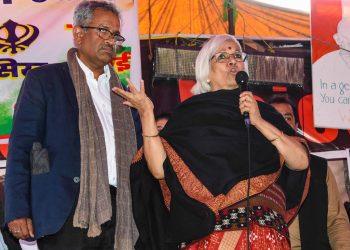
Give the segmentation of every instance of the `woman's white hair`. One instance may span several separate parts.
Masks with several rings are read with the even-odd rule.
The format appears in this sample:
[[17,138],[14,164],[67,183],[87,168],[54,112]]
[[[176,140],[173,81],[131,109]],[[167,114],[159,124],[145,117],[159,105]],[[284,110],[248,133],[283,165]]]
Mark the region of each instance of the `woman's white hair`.
[[[196,83],[190,91],[195,95],[208,92],[211,90],[208,80],[210,69],[210,60],[215,53],[219,46],[226,41],[231,40],[235,42],[238,46],[240,51],[243,52],[240,44],[234,36],[226,34],[221,34],[223,35],[218,35],[211,38],[204,44],[199,53],[196,59],[195,69],[196,77]],[[245,71],[247,71],[247,65],[245,61]]]

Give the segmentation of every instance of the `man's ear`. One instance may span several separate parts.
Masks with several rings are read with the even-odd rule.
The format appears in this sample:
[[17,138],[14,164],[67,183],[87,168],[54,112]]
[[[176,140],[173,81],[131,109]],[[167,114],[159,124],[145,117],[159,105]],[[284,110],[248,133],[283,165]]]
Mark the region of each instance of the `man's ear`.
[[81,44],[81,40],[84,34],[84,29],[79,26],[74,26],[73,30],[73,34],[74,44],[77,46]]

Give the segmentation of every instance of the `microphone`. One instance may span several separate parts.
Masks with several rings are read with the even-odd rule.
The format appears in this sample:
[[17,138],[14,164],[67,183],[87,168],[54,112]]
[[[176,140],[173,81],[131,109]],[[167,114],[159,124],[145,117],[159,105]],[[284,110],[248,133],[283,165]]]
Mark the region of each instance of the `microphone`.
[[[244,71],[239,71],[236,75],[235,79],[237,84],[238,84],[240,91],[241,92],[249,90],[248,87],[248,82],[249,78],[248,74]],[[248,112],[244,112],[243,114],[245,125],[248,126],[250,125],[249,113]]]

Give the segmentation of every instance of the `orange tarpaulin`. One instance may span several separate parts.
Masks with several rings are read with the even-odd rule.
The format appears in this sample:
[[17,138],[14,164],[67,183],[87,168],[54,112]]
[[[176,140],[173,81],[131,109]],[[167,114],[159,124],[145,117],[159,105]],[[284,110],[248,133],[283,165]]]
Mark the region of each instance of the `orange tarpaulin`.
[[[223,20],[224,0],[148,0],[139,1],[139,25],[141,38],[146,38],[150,32],[153,36],[158,35],[167,37],[167,36],[206,35],[228,33],[228,22]],[[246,36],[258,38],[292,38],[305,39],[310,37],[310,27],[309,14],[305,13],[277,7],[250,0],[235,0],[236,8],[238,13],[237,20],[235,27],[235,34],[238,36]]]

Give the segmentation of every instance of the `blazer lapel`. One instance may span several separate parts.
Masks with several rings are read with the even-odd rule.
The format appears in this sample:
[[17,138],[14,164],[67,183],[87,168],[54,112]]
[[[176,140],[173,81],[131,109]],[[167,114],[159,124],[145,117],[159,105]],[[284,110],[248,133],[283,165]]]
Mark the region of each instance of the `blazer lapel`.
[[78,114],[79,108],[78,110],[78,105],[76,97],[76,94],[72,79],[69,72],[68,64],[64,64],[64,66],[62,67],[64,79],[63,83],[64,85],[64,91],[65,91],[67,96],[68,96],[69,101],[73,107],[74,111]]

